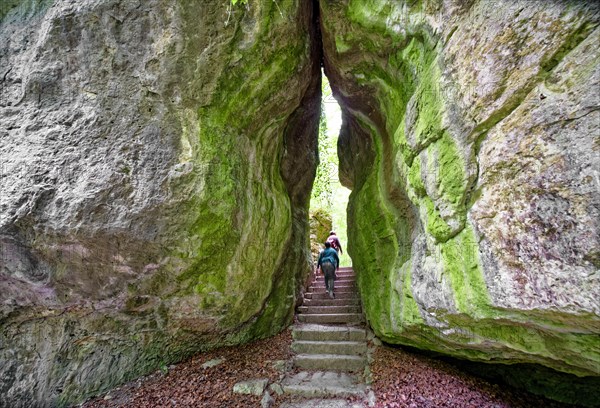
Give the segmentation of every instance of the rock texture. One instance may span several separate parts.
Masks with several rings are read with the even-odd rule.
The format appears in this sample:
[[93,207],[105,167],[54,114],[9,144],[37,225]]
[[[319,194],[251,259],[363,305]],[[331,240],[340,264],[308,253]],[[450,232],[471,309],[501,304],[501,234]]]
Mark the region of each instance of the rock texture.
[[472,360],[511,363],[534,363],[579,376],[600,376],[600,306],[599,302],[600,200],[598,177],[600,119],[599,8],[586,1],[561,2],[501,1],[452,1],[322,0],[320,6],[326,73],[342,106],[344,120],[338,145],[343,183],[353,189],[348,212],[349,246],[367,318],[377,335],[388,342],[414,346]]
[[479,361],[540,364],[576,376],[600,376],[600,303],[600,203],[598,165],[600,121],[600,9],[588,1],[466,0],[320,0],[320,19],[313,14],[311,1],[291,0],[208,1],[166,0],[7,0],[0,9],[0,330],[0,405],[15,407],[67,405],[203,349],[268,336],[289,324],[309,271],[308,198],[315,173],[319,108],[321,54],[344,115],[339,147],[342,182],[353,190],[348,213],[349,245],[368,322],[382,339]]
[[130,1],[103,0],[83,1],[5,1],[0,16],[0,79],[3,85],[0,106],[1,196],[0,339],[0,406],[18,407],[67,405],[206,348],[272,335],[290,323],[296,298],[310,268],[307,213],[308,200],[316,163],[316,140],[320,102],[319,48],[315,45],[310,1],[264,1],[243,5],[223,0],[196,2],[172,0]]
[[321,209],[311,210],[309,214],[310,235],[311,254],[315,265],[318,258],[318,254],[323,248],[323,244],[327,239],[332,228],[332,215]]

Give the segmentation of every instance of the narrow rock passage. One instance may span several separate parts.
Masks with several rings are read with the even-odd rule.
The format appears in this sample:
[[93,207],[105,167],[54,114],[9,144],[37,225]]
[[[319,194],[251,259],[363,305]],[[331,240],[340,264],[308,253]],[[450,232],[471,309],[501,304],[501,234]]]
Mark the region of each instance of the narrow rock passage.
[[[293,359],[294,371],[290,372],[282,382],[283,389],[286,394],[299,397],[301,401],[284,403],[281,408],[336,407],[361,407],[374,405],[374,395],[365,384],[365,376],[368,359],[367,335],[359,297],[355,283],[355,276],[352,268],[339,268],[335,285],[335,298],[331,299],[325,290],[324,277],[320,275],[316,277],[305,296],[303,305],[298,308],[297,320],[292,331],[293,340],[292,349],[296,354]],[[348,403],[347,398],[354,401]]]

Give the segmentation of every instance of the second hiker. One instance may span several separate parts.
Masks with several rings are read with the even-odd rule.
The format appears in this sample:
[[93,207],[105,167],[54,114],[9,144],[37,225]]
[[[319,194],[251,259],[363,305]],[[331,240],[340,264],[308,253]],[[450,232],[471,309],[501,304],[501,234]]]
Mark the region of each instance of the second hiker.
[[320,268],[325,278],[325,286],[330,298],[335,298],[334,289],[335,273],[338,268],[339,270],[339,258],[336,250],[332,248],[330,242],[326,241],[324,244],[325,248],[319,255],[317,266],[317,273]]
[[336,231],[331,231],[328,238],[327,237],[327,242],[329,242],[332,248],[337,252],[341,254],[343,254],[342,247],[338,237],[337,236],[335,232]]

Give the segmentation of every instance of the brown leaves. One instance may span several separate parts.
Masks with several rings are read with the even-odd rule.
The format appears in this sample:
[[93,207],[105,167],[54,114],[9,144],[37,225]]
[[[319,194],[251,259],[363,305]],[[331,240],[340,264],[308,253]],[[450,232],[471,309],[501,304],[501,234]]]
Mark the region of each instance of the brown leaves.
[[[287,330],[278,336],[246,345],[224,348],[198,355],[186,362],[171,367],[164,375],[160,370],[145,378],[137,380],[110,392],[110,399],[106,400],[100,397],[85,404],[83,408],[108,408],[121,407],[144,408],[169,407],[259,407],[261,397],[232,393],[233,386],[236,382],[258,378],[269,378],[271,382],[279,380],[281,369],[276,367],[275,361],[291,359],[291,332]],[[371,368],[374,389],[378,408],[525,408],[536,407],[555,408],[566,406],[542,398],[489,383],[479,378],[464,373],[450,364],[420,355],[386,347],[378,347]],[[221,363],[212,367],[202,368],[203,364],[214,359],[224,359]],[[276,406],[284,400],[294,400],[294,397],[273,395],[276,399]]]
[[[260,406],[261,396],[233,394],[232,390],[235,382],[256,378],[269,378],[271,382],[279,380],[280,372],[274,366],[273,361],[291,359],[291,332],[287,330],[277,336],[246,345],[223,348],[195,356],[187,361],[171,367],[165,375],[160,371],[110,392],[112,399],[104,400],[103,396],[84,404],[84,408],[108,408],[121,407],[144,408],[169,407],[251,407]],[[202,364],[220,357],[224,362],[212,367],[203,368]]]
[[419,355],[411,354],[400,349],[394,349],[386,347],[379,347],[375,353],[371,368],[373,379],[373,385],[377,398],[377,407],[384,408],[436,408],[440,407],[457,408],[496,408],[565,407],[561,404],[508,388],[501,388],[484,380],[462,372],[450,364]]

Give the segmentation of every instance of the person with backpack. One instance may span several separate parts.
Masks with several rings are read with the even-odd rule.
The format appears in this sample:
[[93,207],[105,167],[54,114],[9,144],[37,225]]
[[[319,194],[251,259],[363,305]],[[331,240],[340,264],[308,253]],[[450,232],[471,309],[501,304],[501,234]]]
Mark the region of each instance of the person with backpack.
[[335,232],[336,231],[331,231],[328,238],[327,237],[327,242],[329,242],[332,248],[335,249],[337,253],[343,254],[342,247],[340,242]]
[[335,298],[334,289],[334,284],[336,272],[339,268],[339,258],[336,250],[332,248],[330,242],[326,241],[324,244],[325,248],[319,255],[317,266],[317,273],[320,269],[324,275],[325,279],[325,286],[330,298]]

